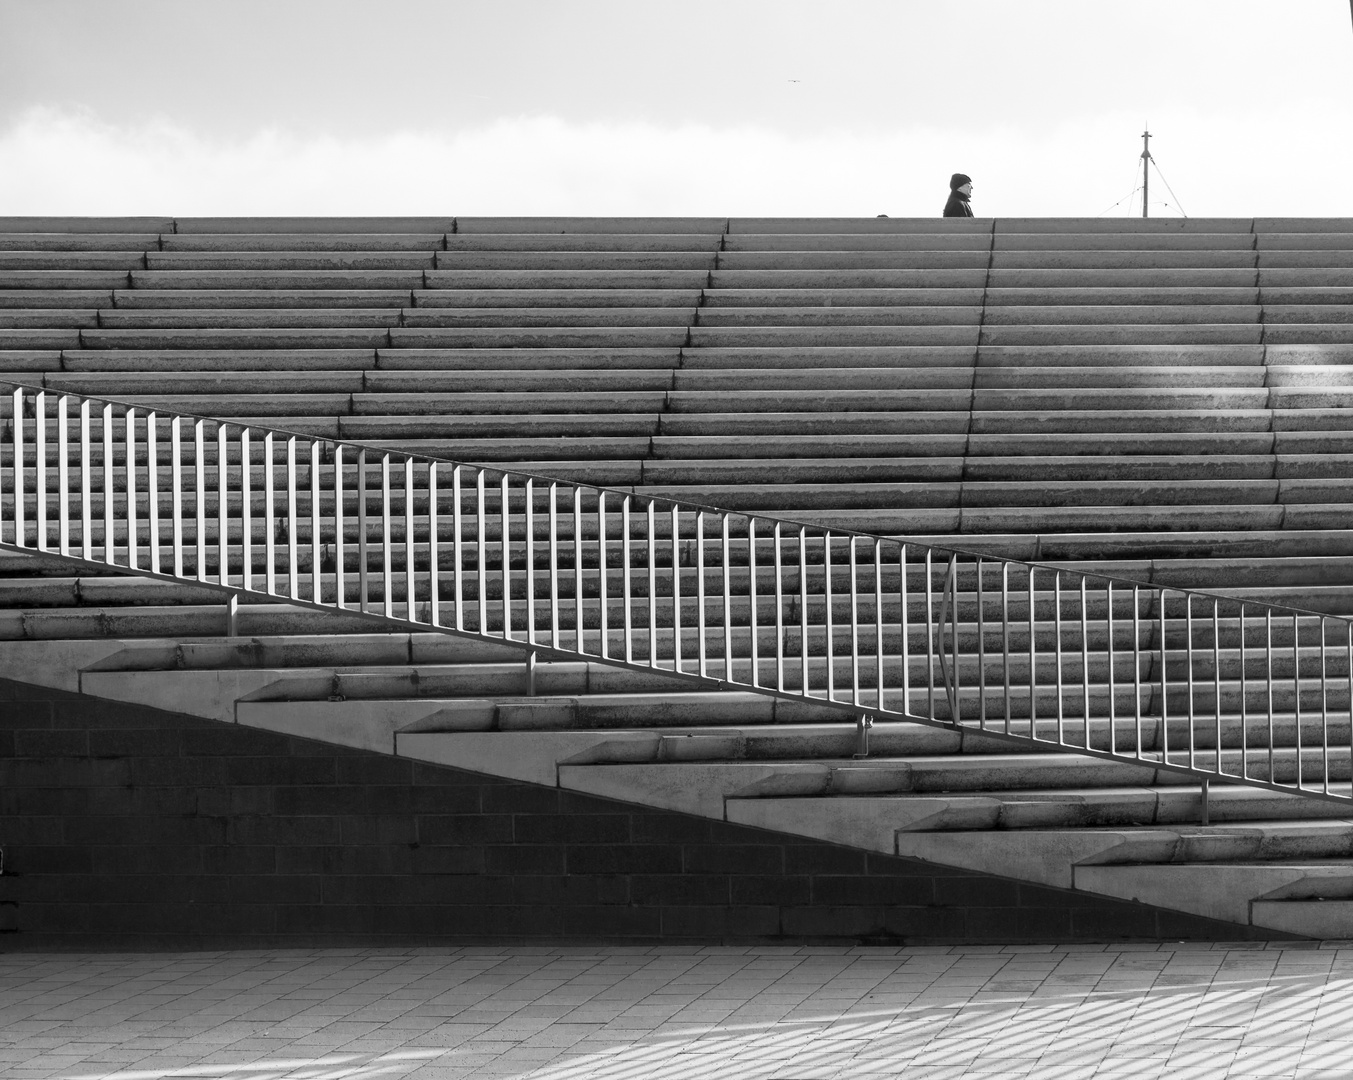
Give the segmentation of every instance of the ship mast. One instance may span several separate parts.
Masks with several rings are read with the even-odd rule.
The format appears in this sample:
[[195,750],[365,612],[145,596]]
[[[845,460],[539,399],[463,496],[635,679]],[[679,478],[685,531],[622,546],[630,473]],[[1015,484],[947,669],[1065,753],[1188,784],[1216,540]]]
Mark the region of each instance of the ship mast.
[[1142,189],[1143,193],[1142,218],[1148,217],[1149,197],[1149,168],[1153,161],[1149,148],[1150,131],[1146,129],[1143,133],[1143,150],[1141,156],[1143,167],[1143,182]]

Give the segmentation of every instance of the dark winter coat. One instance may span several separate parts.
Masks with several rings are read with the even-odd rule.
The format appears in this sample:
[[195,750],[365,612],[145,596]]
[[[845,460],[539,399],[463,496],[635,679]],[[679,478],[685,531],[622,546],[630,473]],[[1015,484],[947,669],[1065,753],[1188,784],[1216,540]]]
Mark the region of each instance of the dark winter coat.
[[974,217],[970,204],[968,196],[954,189],[950,195],[943,212],[943,217]]

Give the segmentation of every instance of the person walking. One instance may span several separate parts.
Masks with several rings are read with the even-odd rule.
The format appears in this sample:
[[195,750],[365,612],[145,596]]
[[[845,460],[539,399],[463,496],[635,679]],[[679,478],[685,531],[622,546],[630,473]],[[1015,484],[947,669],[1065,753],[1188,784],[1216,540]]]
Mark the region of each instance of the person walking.
[[943,211],[943,217],[974,217],[969,201],[973,186],[971,178],[965,174],[956,173],[951,176],[950,185],[950,194]]

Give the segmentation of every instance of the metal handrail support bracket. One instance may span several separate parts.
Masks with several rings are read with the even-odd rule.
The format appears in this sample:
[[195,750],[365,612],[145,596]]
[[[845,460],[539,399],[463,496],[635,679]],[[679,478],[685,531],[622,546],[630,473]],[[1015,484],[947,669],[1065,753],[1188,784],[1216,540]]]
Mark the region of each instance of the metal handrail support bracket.
[[861,713],[857,717],[857,744],[853,759],[859,760],[867,758],[870,752],[869,743],[869,734],[874,722],[873,714]]

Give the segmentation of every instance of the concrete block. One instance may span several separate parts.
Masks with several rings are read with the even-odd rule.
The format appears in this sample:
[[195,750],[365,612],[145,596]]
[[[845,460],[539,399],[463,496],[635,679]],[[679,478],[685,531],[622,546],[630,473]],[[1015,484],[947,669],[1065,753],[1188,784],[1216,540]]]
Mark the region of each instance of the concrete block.
[[1353,935],[1353,900],[1274,901],[1256,900],[1251,905],[1251,925],[1321,940],[1346,939]]
[[1225,864],[1182,864],[1156,865],[1078,865],[1074,871],[1074,887],[1088,892],[1131,900],[1240,924],[1250,924],[1250,906],[1253,901],[1279,889],[1306,880],[1310,871],[1301,865]]
[[830,783],[830,769],[824,764],[809,762],[760,763],[756,762],[607,765],[561,765],[558,774],[561,788],[652,807],[723,819],[725,799],[826,794]]
[[282,233],[312,234],[335,233],[344,234],[413,232],[418,233],[446,233],[455,229],[455,219],[447,217],[320,217],[277,216],[273,217],[184,217],[175,219],[172,226],[159,230],[181,234]]
[[[728,821],[776,832],[826,841],[848,847],[890,854],[896,854],[896,834],[899,830],[924,829],[929,822],[948,811],[954,801],[940,797],[900,796],[886,797],[865,795],[848,798],[815,798],[806,796],[794,798],[729,798],[726,804]],[[970,811],[994,822],[999,805],[993,800],[988,800],[990,805],[981,809],[972,806]]]
[[165,710],[227,722],[235,722],[235,703],[245,696],[254,694],[294,675],[289,671],[274,669],[236,669],[238,670],[172,671],[149,672],[91,671],[81,679],[81,692],[114,700],[138,703]]
[[[947,866],[977,871],[1062,888],[1083,887],[1075,881],[1081,864],[1128,842],[1129,832],[1108,830],[1043,831],[1035,830],[1001,830],[988,832],[930,832],[906,831],[897,833],[897,854]],[[1154,839],[1161,844],[1173,847],[1174,833],[1131,830],[1142,844]]]
[[662,737],[658,732],[532,731],[528,732],[438,733],[407,730],[396,735],[397,752],[401,756],[510,779],[549,786],[557,785],[559,766],[597,762],[651,761],[656,755]]
[[549,234],[595,233],[636,235],[655,234],[660,235],[689,234],[717,236],[725,231],[728,219],[704,217],[481,217],[455,218],[454,234],[502,233]]
[[938,222],[934,217],[920,218],[889,217],[881,218],[818,218],[742,217],[728,219],[727,231],[730,236],[744,234],[815,234],[847,235],[934,234],[942,228],[942,232],[964,235],[978,234],[991,235],[993,220],[985,217]]
[[396,733],[403,727],[440,711],[440,702],[417,700],[387,701],[350,701],[240,701],[235,709],[238,724],[287,735],[387,754],[395,753]]
[[32,641],[6,640],[0,651],[0,678],[72,692],[81,692],[81,673],[99,663],[117,655],[126,647],[127,642],[111,639],[80,640],[76,638]]

